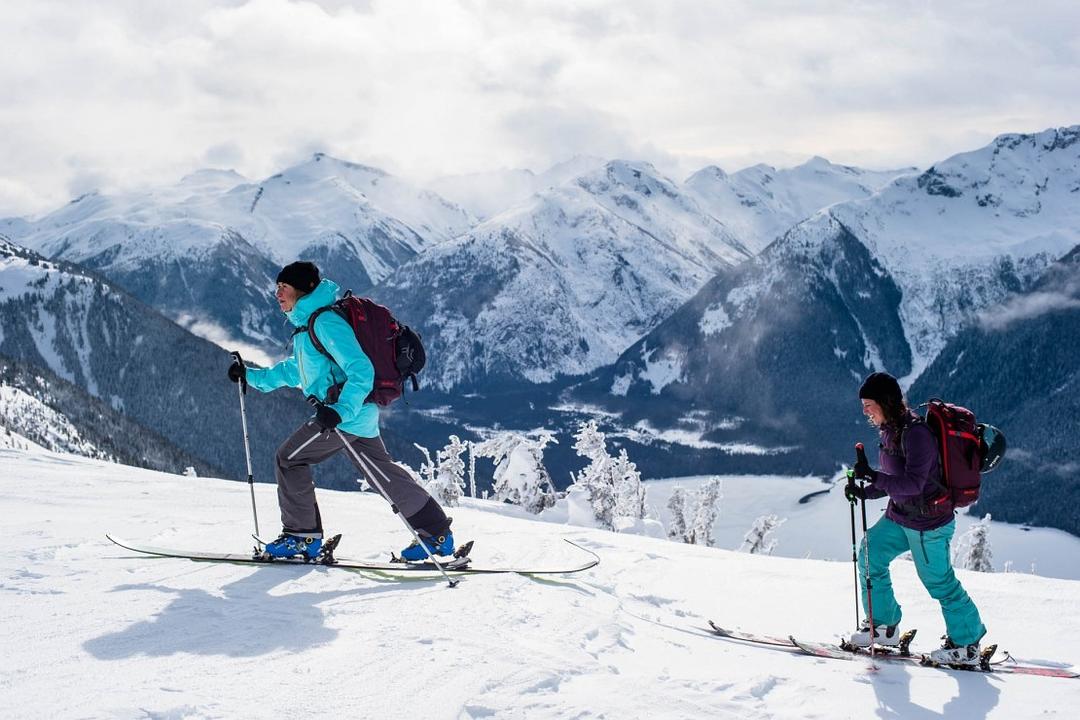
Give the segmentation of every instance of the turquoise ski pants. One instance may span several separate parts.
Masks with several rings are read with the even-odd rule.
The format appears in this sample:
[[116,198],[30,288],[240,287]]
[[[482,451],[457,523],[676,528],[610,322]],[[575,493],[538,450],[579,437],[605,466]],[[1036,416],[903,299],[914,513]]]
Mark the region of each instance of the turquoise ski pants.
[[919,578],[931,596],[940,603],[948,636],[957,646],[978,642],[986,632],[977,608],[956,577],[951,563],[950,543],[955,531],[955,520],[934,530],[920,531],[903,527],[887,517],[883,517],[869,529],[858,554],[858,565],[864,610],[868,610],[866,587],[867,538],[869,542],[869,568],[873,592],[873,618],[875,625],[895,625],[900,623],[902,613],[893,590],[889,569],[890,562],[910,549]]

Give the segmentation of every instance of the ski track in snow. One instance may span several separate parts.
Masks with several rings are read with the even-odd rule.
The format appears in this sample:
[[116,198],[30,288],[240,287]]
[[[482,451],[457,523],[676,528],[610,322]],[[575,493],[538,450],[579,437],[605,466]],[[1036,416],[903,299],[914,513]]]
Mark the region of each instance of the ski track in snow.
[[[251,546],[251,501],[246,483],[168,475],[63,455],[1,449],[0,506],[10,547],[0,560],[0,596],[6,620],[0,631],[0,688],[5,717],[205,718],[288,717],[437,718],[965,718],[1074,717],[1080,682],[1016,676],[963,675],[920,667],[888,666],[872,671],[863,663],[825,661],[713,638],[706,630],[708,619],[740,629],[829,640],[852,624],[851,563],[762,557],[512,517],[493,504],[472,501],[451,510],[460,539],[476,539],[474,558],[487,564],[572,561],[579,555],[560,538],[570,538],[598,553],[603,562],[592,570],[572,576],[469,576],[453,591],[439,579],[307,567],[265,568],[140,557],[107,543],[104,531],[165,547],[242,551]],[[980,604],[994,641],[1024,657],[1080,662],[1072,639],[1080,634],[1080,583],[1025,575],[962,573],[963,582]],[[319,491],[327,530],[344,532],[341,556],[376,559],[406,543],[406,533],[381,499],[371,494]],[[909,622],[922,629],[916,645],[925,648],[942,628],[936,605],[919,587],[910,564],[896,563],[894,576]],[[256,485],[263,534],[276,526],[276,499],[271,485]]]

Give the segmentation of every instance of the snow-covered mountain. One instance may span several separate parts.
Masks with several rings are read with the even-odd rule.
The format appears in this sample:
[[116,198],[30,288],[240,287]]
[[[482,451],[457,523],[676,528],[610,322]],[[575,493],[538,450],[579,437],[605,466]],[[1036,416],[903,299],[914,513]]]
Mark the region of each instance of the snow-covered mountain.
[[622,349],[655,326],[695,292],[712,274],[750,258],[750,252],[687,194],[647,164],[613,161],[599,170],[534,196],[530,202],[498,215],[461,236],[431,248],[402,267],[374,293],[393,308],[400,318],[419,327],[429,349],[425,379],[439,387],[472,386],[498,379],[543,383],[561,375],[580,375],[612,361]]
[[608,162],[596,157],[576,156],[539,173],[526,169],[513,169],[480,173],[446,176],[433,181],[429,186],[433,191],[464,208],[481,220],[485,220],[526,201],[535,194],[562,184],[575,178],[602,168]]
[[722,272],[685,305],[578,391],[581,396],[620,409],[631,423],[643,420],[686,430],[718,452],[748,453],[747,462],[759,462],[763,452],[776,454],[767,460],[786,471],[824,472],[849,459],[851,442],[870,439],[855,398],[859,380],[874,368],[910,378],[917,377],[950,338],[985,311],[991,312],[1013,292],[1030,287],[1048,265],[1080,242],[1080,126],[1028,135],[1006,135],[981,150],[952,157],[921,175],[900,178],[872,197],[833,206],[793,229],[749,263]]
[[1080,246],[1050,268],[1031,291],[1011,296],[1005,303],[984,313],[977,322],[954,337],[912,387],[910,395],[919,399],[938,395],[975,410],[980,419],[1003,429],[1008,439],[1007,461],[985,479],[977,509],[1002,519],[1050,525],[1080,535],[1080,478],[1077,474],[1077,429],[1080,425],[1080,356],[1075,352],[1080,342]]
[[[151,442],[154,432],[207,464],[242,479],[246,473],[236,387],[224,375],[230,361],[226,351],[191,334],[118,288],[66,262],[50,260],[0,238],[0,354],[30,367],[43,368],[82,389],[144,428],[132,428],[101,420],[100,424],[116,428],[115,442],[132,452]],[[260,479],[271,479],[273,450],[288,430],[309,414],[300,397],[279,393],[252,400],[249,410],[253,456]]]
[[149,305],[195,328],[212,327],[217,334],[276,351],[281,341],[281,317],[272,296],[274,276],[281,265],[301,257],[333,270],[340,283],[359,292],[382,280],[399,265],[428,246],[454,236],[474,223],[466,212],[429,191],[417,189],[377,169],[338,160],[319,152],[310,160],[256,184],[231,172],[204,171],[188,176],[176,185],[114,197],[91,193],[31,223],[8,223],[6,231],[18,242],[49,257],[77,262],[99,272]]
[[[9,622],[0,623],[0,645],[21,650],[0,653],[0,682],[11,717],[357,717],[446,719],[473,718],[864,718],[877,712],[883,717],[1003,720],[1071,717],[1080,698],[1079,680],[956,672],[912,665],[827,661],[709,636],[707,620],[740,630],[828,641],[851,627],[853,590],[845,510],[837,516],[837,561],[768,557],[515,518],[500,504],[468,501],[454,510],[455,528],[476,539],[476,562],[520,563],[573,561],[581,554],[561,540],[566,537],[599,554],[601,564],[582,574],[561,578],[511,575],[467,577],[452,591],[439,580],[310,567],[255,567],[136,556],[107,542],[103,533],[179,548],[243,552],[252,545],[249,490],[240,483],[178,477],[63,456],[1,450],[0,507],[8,542],[0,559],[0,588]],[[991,633],[986,637],[1021,660],[1067,667],[1080,662],[1074,639],[1080,632],[1080,583],[1029,575],[1019,562],[1013,574],[958,571]],[[327,525],[344,534],[339,556],[379,559],[405,542],[405,532],[386,504],[375,494],[320,492],[320,506]],[[904,606],[904,628],[919,628],[916,648],[932,648],[943,626],[938,604],[923,591],[911,562],[893,564],[894,585]],[[264,524],[277,503],[272,487],[256,486],[259,516]],[[330,677],[348,668],[363,668],[362,679]]]
[[685,185],[711,214],[719,219],[754,252],[759,252],[794,226],[825,208],[841,202],[869,197],[898,177],[918,172],[916,168],[887,171],[872,171],[854,167],[834,164],[821,157],[815,157],[801,165],[783,170],[762,163],[730,174],[715,166],[703,168],[687,179]]

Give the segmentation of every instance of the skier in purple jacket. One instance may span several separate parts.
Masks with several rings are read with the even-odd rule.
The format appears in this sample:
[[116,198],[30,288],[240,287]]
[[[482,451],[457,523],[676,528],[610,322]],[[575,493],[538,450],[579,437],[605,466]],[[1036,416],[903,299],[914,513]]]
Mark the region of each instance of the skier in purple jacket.
[[862,629],[850,637],[851,644],[866,648],[873,644],[893,646],[899,645],[901,609],[894,595],[889,569],[891,561],[910,550],[917,574],[931,596],[940,603],[947,630],[943,647],[929,654],[935,662],[952,665],[978,665],[980,641],[986,631],[975,605],[957,579],[951,562],[950,543],[955,530],[954,509],[942,481],[937,440],[921,417],[907,406],[896,378],[879,371],[868,376],[859,391],[865,417],[880,430],[879,470],[875,471],[862,459],[854,467],[855,477],[869,482],[864,487],[849,481],[844,494],[849,501],[890,497],[885,515],[869,529],[860,549],[858,561],[864,609],[867,605],[866,581],[867,565],[872,582],[872,600],[875,627],[872,632],[867,619]]

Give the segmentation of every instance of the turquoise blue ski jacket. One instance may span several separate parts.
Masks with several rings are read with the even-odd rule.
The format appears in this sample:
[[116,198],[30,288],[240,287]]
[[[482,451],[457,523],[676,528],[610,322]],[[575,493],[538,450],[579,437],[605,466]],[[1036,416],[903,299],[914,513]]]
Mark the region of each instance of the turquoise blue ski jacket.
[[[350,325],[334,312],[324,312],[315,321],[315,333],[334,361],[317,351],[306,331],[294,335],[292,355],[272,367],[247,369],[248,385],[262,392],[268,392],[281,387],[297,387],[307,397],[312,395],[326,403],[331,387],[344,383],[336,402],[327,404],[343,418],[339,428],[343,431],[363,438],[373,438],[379,435],[379,406],[364,402],[374,386],[374,367],[362,349]],[[314,290],[298,300],[293,309],[284,314],[295,328],[306,328],[312,312],[331,304],[338,298],[339,286],[325,277]]]

